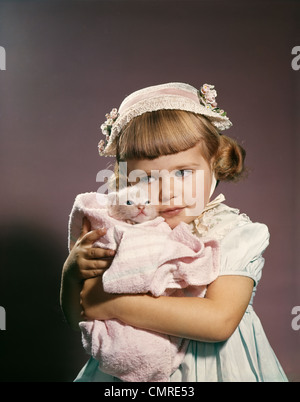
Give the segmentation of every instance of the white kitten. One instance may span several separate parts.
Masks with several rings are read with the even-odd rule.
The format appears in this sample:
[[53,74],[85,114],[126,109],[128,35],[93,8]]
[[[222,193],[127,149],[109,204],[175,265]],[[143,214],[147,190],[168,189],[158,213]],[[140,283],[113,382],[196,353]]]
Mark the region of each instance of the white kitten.
[[137,185],[128,187],[122,189],[117,192],[112,192],[108,194],[108,212],[110,216],[116,219],[125,221],[126,222],[132,224],[140,223],[151,220],[158,216],[155,206],[150,203],[147,190],[140,185]]

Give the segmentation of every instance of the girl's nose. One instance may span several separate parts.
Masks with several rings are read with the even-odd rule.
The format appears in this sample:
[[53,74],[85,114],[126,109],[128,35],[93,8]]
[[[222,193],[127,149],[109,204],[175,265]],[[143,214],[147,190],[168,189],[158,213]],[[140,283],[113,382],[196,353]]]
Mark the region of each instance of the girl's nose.
[[175,197],[174,190],[174,180],[173,180],[169,178],[169,180],[165,182],[162,181],[160,184],[160,191],[159,198],[162,203],[167,203]]

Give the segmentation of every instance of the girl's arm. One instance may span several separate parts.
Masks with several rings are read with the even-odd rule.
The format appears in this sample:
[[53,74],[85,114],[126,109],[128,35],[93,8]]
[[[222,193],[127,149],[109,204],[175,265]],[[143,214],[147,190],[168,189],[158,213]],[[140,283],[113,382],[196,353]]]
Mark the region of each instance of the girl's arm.
[[140,328],[185,338],[208,342],[219,342],[228,339],[237,327],[245,312],[251,297],[253,286],[253,280],[247,277],[239,276],[221,276],[208,286],[205,298],[189,297],[170,297],[162,296],[156,298],[150,295],[126,295],[116,296],[105,294],[102,289],[102,277],[86,281],[81,294],[82,304],[86,318],[102,320],[115,318],[127,324]]
[[112,250],[107,250],[92,247],[93,243],[105,234],[105,229],[90,231],[90,224],[88,220],[84,219],[80,237],[72,248],[68,257],[64,264],[62,274],[61,282],[60,301],[61,307],[68,323],[73,329],[78,330],[78,322],[82,320],[82,310],[80,302],[80,294],[85,280],[96,277],[103,274],[104,270],[110,266],[114,253]]

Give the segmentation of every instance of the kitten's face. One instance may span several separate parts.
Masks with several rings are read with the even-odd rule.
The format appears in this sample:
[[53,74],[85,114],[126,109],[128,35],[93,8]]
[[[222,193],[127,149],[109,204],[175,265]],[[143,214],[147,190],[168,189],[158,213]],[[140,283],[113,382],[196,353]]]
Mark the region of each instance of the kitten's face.
[[150,203],[147,191],[144,190],[142,186],[135,185],[137,186],[128,187],[123,189],[118,192],[110,193],[108,197],[108,209],[109,215],[116,219],[123,220],[127,220],[131,221],[135,223],[140,223],[154,219],[157,215],[157,212],[155,206],[150,204]]

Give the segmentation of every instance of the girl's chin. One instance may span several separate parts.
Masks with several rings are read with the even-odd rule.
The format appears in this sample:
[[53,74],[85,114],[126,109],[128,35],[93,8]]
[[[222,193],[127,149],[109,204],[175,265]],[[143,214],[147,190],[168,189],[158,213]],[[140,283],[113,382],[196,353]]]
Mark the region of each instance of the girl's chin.
[[174,229],[179,223],[184,222],[188,224],[192,222],[193,222],[196,217],[197,216],[174,216],[176,217],[165,218],[165,222],[169,225],[171,229]]

